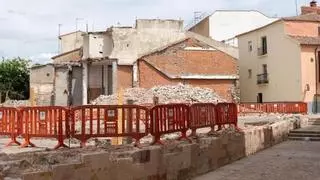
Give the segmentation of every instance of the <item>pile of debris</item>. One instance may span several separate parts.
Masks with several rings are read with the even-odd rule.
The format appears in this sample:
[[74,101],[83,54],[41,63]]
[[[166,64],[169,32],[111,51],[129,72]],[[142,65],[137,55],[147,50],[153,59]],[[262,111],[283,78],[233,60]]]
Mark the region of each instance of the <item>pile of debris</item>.
[[5,101],[2,105],[1,103],[0,106],[13,107],[17,107],[26,106],[30,105],[30,104],[29,100],[9,100]]
[[[159,97],[159,104],[178,103],[211,103],[226,102],[226,100],[220,97],[218,94],[207,88],[194,87],[187,85],[179,84],[177,85],[157,86],[150,89],[138,88],[134,88],[126,89],[123,95],[123,103],[125,104],[128,100],[132,100],[134,104],[153,104],[153,97]],[[117,94],[108,96],[103,95],[99,97],[95,100],[90,103],[96,105],[111,104],[109,105],[119,104]]]

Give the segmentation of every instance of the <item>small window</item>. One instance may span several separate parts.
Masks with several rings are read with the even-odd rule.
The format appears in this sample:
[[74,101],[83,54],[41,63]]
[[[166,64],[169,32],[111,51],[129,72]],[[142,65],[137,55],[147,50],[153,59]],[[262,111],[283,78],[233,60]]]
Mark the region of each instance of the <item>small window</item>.
[[248,51],[251,52],[252,52],[253,48],[252,43],[252,41],[248,41]]
[[251,79],[252,77],[252,69],[248,69],[248,78]]
[[318,36],[320,36],[320,26],[318,26]]
[[267,37],[265,36],[261,38],[262,46],[262,55],[264,55],[268,53],[267,48]]

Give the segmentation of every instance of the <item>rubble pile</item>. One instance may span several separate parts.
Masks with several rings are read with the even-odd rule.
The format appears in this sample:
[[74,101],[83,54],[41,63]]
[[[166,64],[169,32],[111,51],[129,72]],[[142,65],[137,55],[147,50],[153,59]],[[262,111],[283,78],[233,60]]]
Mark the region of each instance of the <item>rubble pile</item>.
[[[157,86],[150,89],[138,88],[131,88],[124,91],[123,98],[124,104],[129,100],[133,100],[134,104],[149,104],[153,103],[153,97],[159,97],[159,103],[163,104],[174,103],[210,103],[227,102],[222,98],[218,94],[207,88],[194,87],[187,85],[179,84],[177,85]],[[96,104],[100,105],[105,104],[118,104],[118,99],[117,95],[112,95],[108,96],[102,95],[95,100],[90,103],[92,104]]]
[[0,106],[14,107],[27,106],[30,104],[29,101],[30,100],[9,100],[5,101],[2,105],[1,103]]

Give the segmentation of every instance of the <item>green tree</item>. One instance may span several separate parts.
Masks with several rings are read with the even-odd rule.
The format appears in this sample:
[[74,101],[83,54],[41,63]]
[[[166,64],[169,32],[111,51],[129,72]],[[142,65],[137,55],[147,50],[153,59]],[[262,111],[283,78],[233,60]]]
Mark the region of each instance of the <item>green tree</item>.
[[21,100],[22,99],[28,99],[29,97],[29,66],[31,61],[26,59],[24,59],[17,57],[19,58],[8,59],[2,58],[2,61],[0,61],[0,92],[1,102],[8,98],[13,99]]

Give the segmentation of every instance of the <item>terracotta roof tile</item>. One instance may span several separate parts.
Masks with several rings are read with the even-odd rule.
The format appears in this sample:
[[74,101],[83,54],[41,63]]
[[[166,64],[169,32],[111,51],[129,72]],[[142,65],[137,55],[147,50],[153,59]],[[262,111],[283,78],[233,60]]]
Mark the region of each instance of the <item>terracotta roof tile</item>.
[[320,37],[316,37],[300,36],[289,36],[292,38],[296,40],[302,45],[320,45]]
[[311,14],[299,15],[300,16],[286,17],[282,18],[283,20],[288,21],[303,21],[316,22],[320,22],[320,15],[315,13],[309,13]]

